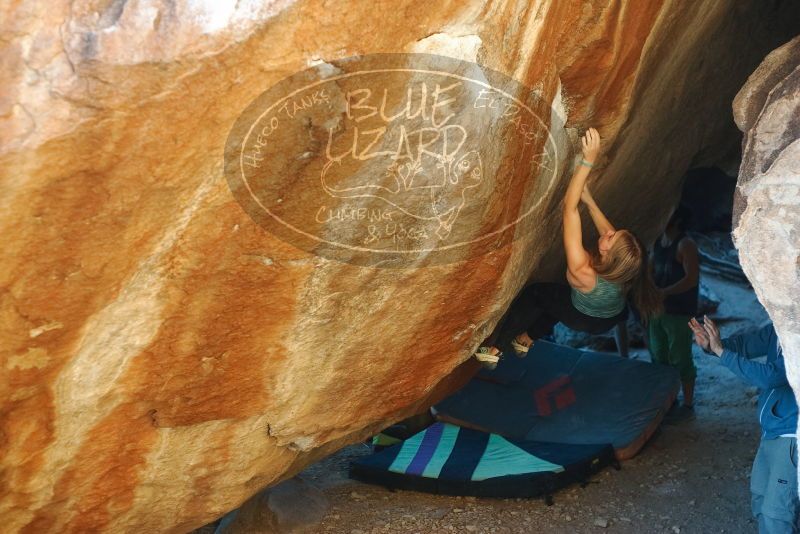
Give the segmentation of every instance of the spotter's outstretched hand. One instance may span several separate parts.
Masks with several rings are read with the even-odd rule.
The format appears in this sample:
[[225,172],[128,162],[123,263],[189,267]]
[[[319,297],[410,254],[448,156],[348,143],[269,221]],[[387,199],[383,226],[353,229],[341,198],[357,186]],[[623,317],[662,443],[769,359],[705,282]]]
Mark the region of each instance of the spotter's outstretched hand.
[[719,330],[715,323],[705,315],[704,322],[700,323],[693,317],[688,324],[694,335],[695,341],[705,352],[709,352],[721,356],[723,349]]

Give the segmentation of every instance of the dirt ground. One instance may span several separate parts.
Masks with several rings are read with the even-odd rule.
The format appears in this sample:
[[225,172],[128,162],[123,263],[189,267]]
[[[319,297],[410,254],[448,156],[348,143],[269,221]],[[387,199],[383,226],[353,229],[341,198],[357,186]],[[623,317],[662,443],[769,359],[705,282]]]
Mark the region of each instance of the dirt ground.
[[[696,350],[695,359],[698,369],[695,406],[697,419],[678,426],[663,425],[637,457],[624,463],[620,472],[610,467],[594,477],[587,487],[572,486],[556,494],[553,505],[548,506],[541,500],[508,500],[450,497],[411,492],[395,492],[349,480],[346,472],[350,461],[370,452],[366,445],[354,445],[306,469],[300,476],[322,491],[331,503],[325,518],[316,528],[316,532],[357,534],[380,533],[576,533],[604,531],[622,533],[747,533],[756,531],[756,526],[750,515],[748,482],[750,466],[758,444],[759,432],[754,399],[757,392],[719,365],[716,359]],[[765,322],[768,318],[750,289],[705,275],[704,279],[723,301],[717,314],[724,336]],[[645,350],[635,350],[631,357],[650,360]]]

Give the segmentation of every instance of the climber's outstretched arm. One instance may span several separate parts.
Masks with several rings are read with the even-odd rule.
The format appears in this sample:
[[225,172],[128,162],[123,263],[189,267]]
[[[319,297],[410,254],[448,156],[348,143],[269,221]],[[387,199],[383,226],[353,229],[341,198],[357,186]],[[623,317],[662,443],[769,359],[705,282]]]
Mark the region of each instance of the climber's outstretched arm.
[[585,185],[582,194],[581,199],[587,207],[591,217],[598,231],[601,235],[611,231],[616,232],[616,229],[606,217],[604,213],[602,212],[589,191],[588,186]]
[[582,144],[583,159],[573,174],[565,196],[563,216],[563,236],[568,268],[568,279],[571,285],[579,290],[583,287],[590,288],[594,285],[594,272],[590,264],[590,256],[583,246],[580,214],[578,209],[582,193],[591,167],[600,151],[600,139],[597,130],[590,128],[581,140]]

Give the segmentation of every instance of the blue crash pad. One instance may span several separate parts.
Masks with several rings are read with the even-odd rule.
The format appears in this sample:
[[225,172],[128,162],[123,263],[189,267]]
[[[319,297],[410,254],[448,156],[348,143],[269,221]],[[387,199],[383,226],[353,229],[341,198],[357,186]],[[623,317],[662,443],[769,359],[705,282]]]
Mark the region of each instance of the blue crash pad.
[[680,384],[678,372],[671,367],[600,353],[577,350],[539,340],[524,359],[507,354],[493,371],[483,370],[462,389],[434,407],[435,416],[441,420],[515,439],[575,444],[612,443],[620,459],[632,456],[655,429],[677,394]]

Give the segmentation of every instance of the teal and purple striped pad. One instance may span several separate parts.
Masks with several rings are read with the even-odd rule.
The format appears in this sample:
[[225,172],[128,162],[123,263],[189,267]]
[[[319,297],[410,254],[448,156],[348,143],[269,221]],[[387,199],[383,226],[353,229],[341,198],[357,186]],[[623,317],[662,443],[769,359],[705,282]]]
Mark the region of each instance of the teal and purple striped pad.
[[[482,495],[488,494],[466,486],[480,484],[485,488],[490,484],[504,496],[537,494],[534,488],[538,478],[549,490],[558,485],[556,478],[565,474],[563,486],[576,478],[567,472],[579,466],[585,471],[595,471],[613,461],[613,451],[609,445],[574,445],[506,439],[496,434],[490,434],[445,423],[437,422],[421,432],[396,445],[355,461],[351,467],[351,476],[361,480],[390,486],[449,494]],[[517,485],[522,483],[525,487],[519,491],[495,485],[503,481],[512,481]],[[413,480],[424,481],[416,485]]]

